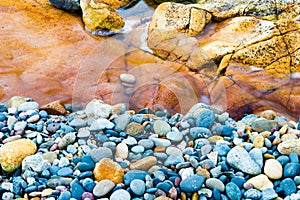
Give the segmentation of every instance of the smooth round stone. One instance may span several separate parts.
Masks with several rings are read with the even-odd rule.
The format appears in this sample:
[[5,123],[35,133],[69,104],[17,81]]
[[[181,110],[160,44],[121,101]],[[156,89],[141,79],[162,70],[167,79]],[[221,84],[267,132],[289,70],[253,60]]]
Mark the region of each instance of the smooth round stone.
[[154,143],[153,140],[149,139],[143,139],[139,141],[138,144],[139,145],[143,146],[145,149],[152,149],[154,147]]
[[119,189],[119,190],[114,191],[110,197],[109,199],[112,200],[121,200],[119,199],[126,200],[130,200],[131,198],[131,196],[129,192],[123,189]]
[[73,155],[77,153],[78,152],[77,148],[73,145],[68,145],[67,148],[67,152]]
[[290,177],[292,178],[300,174],[300,164],[296,163],[295,163],[289,162],[291,163],[287,163],[284,168],[284,175],[283,175],[285,178]]
[[206,178],[205,177],[205,176],[200,175],[196,174],[186,178],[187,179],[182,180],[180,184],[180,189],[184,192],[195,192],[199,190],[202,186]]
[[235,183],[229,182],[226,186],[225,188],[227,196],[228,196],[230,200],[240,200],[242,196],[242,194],[239,188]]
[[131,146],[136,145],[137,144],[137,140],[133,137],[129,136],[127,138],[122,141],[123,142],[128,145]]
[[296,185],[300,185],[300,176],[295,176],[294,179],[295,184],[296,182]]
[[282,155],[280,156],[276,159],[282,166],[285,166],[289,161],[289,157],[284,155]]
[[144,181],[137,179],[133,180],[130,184],[130,188],[134,194],[135,194],[139,196],[143,194],[144,194],[146,188],[145,183]]
[[90,132],[89,128],[80,128],[78,131],[77,137],[80,138],[88,138],[90,136]]
[[208,188],[212,189],[216,188],[221,192],[223,192],[225,189],[224,183],[218,179],[216,178],[210,178],[206,180],[205,184]]
[[212,135],[211,131],[209,129],[202,127],[194,127],[192,128],[191,128],[189,133],[193,139],[195,139],[207,137],[211,137]]
[[171,131],[171,129],[170,125],[166,122],[162,120],[156,120],[153,125],[153,127],[154,133],[155,133],[162,137],[166,136],[167,133]]
[[238,146],[237,146],[233,148],[232,148],[227,155],[227,160],[228,164],[235,168],[244,172],[245,173],[252,175],[256,175],[261,173],[261,169],[259,165],[251,158],[249,154],[245,149]]
[[113,123],[108,120],[104,118],[101,118],[96,120],[91,124],[90,129],[90,131],[100,131],[106,129],[111,129],[115,126],[114,123]]
[[42,155],[44,159],[48,160],[50,163],[53,163],[54,160],[57,159],[57,154],[54,152],[47,152]]
[[128,156],[129,150],[128,152],[128,147],[125,143],[121,142],[123,143],[119,143],[116,147],[115,157],[116,156],[118,158],[126,159]]
[[170,140],[172,142],[180,142],[183,138],[183,134],[180,132],[168,132],[166,136],[166,138]]
[[27,102],[20,104],[18,108],[18,111],[23,112],[25,112],[29,110],[39,110],[39,104],[36,102]]
[[131,164],[130,165],[130,169],[133,170],[140,170],[147,171],[153,166],[157,163],[157,158],[153,156],[149,156],[142,158]]
[[157,184],[156,187],[157,188],[165,192],[166,193],[168,193],[170,189],[171,189],[173,185],[167,182],[161,182]]
[[121,81],[126,83],[133,84],[136,82],[136,79],[134,75],[128,73],[124,73],[120,75],[120,79]]
[[145,148],[142,146],[139,145],[135,146],[131,148],[131,152],[136,153],[134,154],[139,154],[144,152]]
[[264,167],[264,174],[268,176],[271,179],[280,179],[282,177],[283,173],[283,169],[281,165],[277,160],[273,159],[269,159],[267,160],[266,161]]
[[213,111],[206,109],[208,110],[205,110],[198,115],[196,119],[196,126],[199,127],[210,128],[214,122],[215,118],[215,115]]
[[39,114],[35,114],[31,116],[26,120],[28,123],[33,123],[37,122],[40,118],[40,115]]
[[93,194],[97,197],[101,197],[104,196],[110,192],[115,186],[114,182],[113,182],[109,180],[103,180],[99,182],[96,185],[93,190]]
[[63,176],[63,177],[72,175],[73,174],[73,170],[69,167],[65,167],[61,168],[59,171],[58,169],[57,175],[59,176]]
[[162,146],[167,147],[171,146],[171,144],[170,140],[166,139],[158,138],[152,138],[153,142],[154,142],[155,146]]
[[259,190],[254,189],[250,189],[246,191],[245,190],[244,197],[248,199],[259,200],[261,198],[262,194]]
[[295,182],[290,178],[287,178],[283,180],[280,183],[280,187],[282,188],[285,195],[288,196],[294,193],[296,193],[297,190]]
[[175,154],[171,154],[171,156],[170,154],[164,163],[165,166],[170,166],[185,162],[184,157],[183,159],[182,155]]
[[70,126],[78,128],[81,127],[87,126],[87,122],[85,120],[77,118],[76,118],[69,123]]
[[171,147],[167,147],[166,150],[166,154],[169,155],[173,154],[182,155],[182,153],[180,149],[176,147],[170,146]]
[[56,177],[49,179],[47,182],[47,186],[51,188],[54,188],[58,186],[69,186],[72,180],[68,178],[60,177]]
[[106,147],[100,147],[93,149],[90,151],[89,151],[88,155],[91,156],[92,160],[93,160],[95,164],[96,163],[98,162],[104,158],[112,158],[113,155],[112,150]]

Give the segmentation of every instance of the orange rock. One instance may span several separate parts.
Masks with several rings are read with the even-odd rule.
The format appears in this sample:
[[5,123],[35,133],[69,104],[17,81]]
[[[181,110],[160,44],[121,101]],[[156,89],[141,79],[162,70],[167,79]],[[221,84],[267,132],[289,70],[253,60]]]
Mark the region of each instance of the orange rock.
[[102,160],[97,163],[93,171],[94,175],[96,181],[99,181],[107,179],[112,181],[116,184],[123,183],[124,171],[119,164],[115,162],[111,159],[107,158],[103,158]]
[[66,115],[67,113],[67,111],[64,106],[62,102],[62,101],[57,100],[59,101],[55,101],[45,105],[41,106],[40,110],[45,110],[48,114],[57,115]]
[[153,166],[157,163],[157,158],[153,156],[149,156],[144,158],[143,158],[131,164],[130,167],[131,170],[140,170],[147,171]]

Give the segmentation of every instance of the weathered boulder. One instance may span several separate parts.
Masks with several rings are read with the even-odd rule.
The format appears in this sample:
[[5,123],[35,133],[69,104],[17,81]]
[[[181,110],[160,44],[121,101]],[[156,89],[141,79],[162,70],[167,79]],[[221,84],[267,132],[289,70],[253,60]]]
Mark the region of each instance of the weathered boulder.
[[125,24],[124,19],[118,14],[116,12],[113,8],[106,4],[101,2],[96,2],[93,0],[81,0],[80,3],[81,8],[83,13],[82,18],[86,28],[90,31],[108,30],[113,32],[122,29]]

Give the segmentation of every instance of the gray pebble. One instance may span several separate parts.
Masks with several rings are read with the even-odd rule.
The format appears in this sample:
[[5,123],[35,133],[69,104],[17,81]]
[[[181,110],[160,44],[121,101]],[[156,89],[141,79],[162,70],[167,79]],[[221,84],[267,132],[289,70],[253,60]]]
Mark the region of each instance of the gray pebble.
[[90,151],[89,151],[88,155],[92,157],[93,161],[96,163],[103,159],[104,158],[112,158],[113,155],[112,150],[106,147],[99,147],[95,149],[93,149]]
[[183,138],[183,134],[180,132],[168,132],[166,136],[166,138],[170,140],[172,142],[180,142]]
[[146,188],[145,186],[145,182],[141,180],[137,179],[133,180],[130,184],[130,188],[134,194],[139,195],[145,194],[144,193]]
[[108,193],[114,188],[115,184],[110,180],[101,180],[101,181],[97,183],[93,190],[93,194],[97,197],[101,197],[106,195]]
[[36,102],[27,102],[20,104],[18,108],[18,111],[25,112],[29,110],[38,110],[39,108],[39,104]]
[[153,140],[149,139],[143,139],[139,141],[138,144],[139,145],[143,146],[145,149],[150,149],[154,147],[154,143]]
[[90,136],[90,132],[89,128],[80,128],[78,131],[77,137],[80,138],[88,138]]
[[131,198],[131,196],[129,192],[123,189],[119,189],[119,190],[114,191],[110,197],[110,200],[130,200]]

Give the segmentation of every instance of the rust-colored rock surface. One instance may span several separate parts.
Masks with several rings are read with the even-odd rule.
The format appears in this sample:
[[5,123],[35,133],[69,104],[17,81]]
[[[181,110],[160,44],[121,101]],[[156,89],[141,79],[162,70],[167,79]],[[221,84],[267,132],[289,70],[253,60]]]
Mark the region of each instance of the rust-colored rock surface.
[[1,39],[0,58],[0,99],[7,100],[13,96],[29,96],[35,99],[41,104],[45,104],[58,99],[70,100],[72,92],[72,86],[80,64],[94,47],[103,39],[93,37],[84,30],[80,15],[72,14],[59,10],[50,4],[49,0],[41,0],[35,1],[31,0],[19,1],[4,0],[0,2],[1,11],[0,14],[1,20],[0,24],[1,30],[0,35]]

